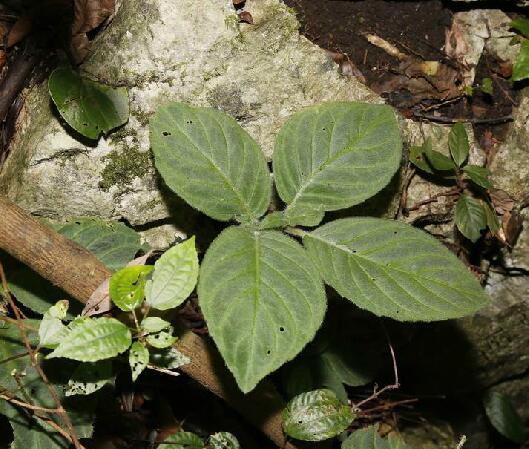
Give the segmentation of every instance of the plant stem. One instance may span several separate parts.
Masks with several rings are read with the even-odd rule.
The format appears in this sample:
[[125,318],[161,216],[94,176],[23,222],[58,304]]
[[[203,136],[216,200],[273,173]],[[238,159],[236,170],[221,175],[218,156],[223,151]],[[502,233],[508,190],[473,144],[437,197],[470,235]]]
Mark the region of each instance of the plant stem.
[[286,233],[295,237],[303,238],[307,233],[307,231],[305,231],[299,228],[288,226],[290,227],[286,227],[284,230]]

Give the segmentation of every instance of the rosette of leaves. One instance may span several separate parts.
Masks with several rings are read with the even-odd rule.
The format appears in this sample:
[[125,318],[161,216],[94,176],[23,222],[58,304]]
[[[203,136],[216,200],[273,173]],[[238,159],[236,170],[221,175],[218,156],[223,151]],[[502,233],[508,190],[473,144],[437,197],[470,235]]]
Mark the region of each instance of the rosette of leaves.
[[214,241],[207,251],[200,269],[198,292],[200,305],[208,324],[209,332],[242,391],[249,392],[265,376],[296,356],[313,337],[323,321],[326,309],[325,282],[356,305],[377,315],[412,321],[442,320],[471,314],[487,303],[487,298],[477,281],[446,248],[431,236],[404,223],[384,219],[360,217],[335,220],[310,231],[297,226],[318,227],[326,212],[347,208],[365,201],[387,185],[399,167],[402,154],[402,144],[394,111],[389,106],[342,102],[333,102],[306,108],[288,119],[277,136],[273,158],[274,182],[285,209],[265,216],[271,200],[272,182],[267,163],[257,143],[234,119],[215,109],[194,107],[180,103],[171,103],[158,109],[150,123],[150,139],[156,166],[168,187],[195,208],[215,219],[231,223]]
[[450,153],[450,157],[432,149],[432,141],[430,137],[420,146],[414,146],[410,148],[410,162],[416,166],[421,172],[448,180],[452,179],[459,187],[461,193],[455,206],[455,223],[461,234],[471,241],[476,242],[487,228],[494,234],[499,230],[500,224],[488,194],[489,190],[493,189],[493,185],[489,178],[490,173],[487,168],[476,165],[468,164],[470,146],[467,133],[462,123],[457,123],[451,129],[448,142]]

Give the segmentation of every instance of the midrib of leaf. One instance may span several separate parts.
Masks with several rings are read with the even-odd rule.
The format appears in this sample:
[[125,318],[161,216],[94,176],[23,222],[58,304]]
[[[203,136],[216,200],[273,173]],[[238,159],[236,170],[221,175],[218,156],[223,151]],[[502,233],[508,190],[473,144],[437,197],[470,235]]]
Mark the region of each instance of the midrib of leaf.
[[[351,259],[357,259],[364,260],[378,267],[400,288],[408,295],[412,297],[419,303],[432,310],[439,311],[428,304],[425,304],[412,294],[405,289],[390,275],[385,266],[365,257],[358,253],[353,254],[350,249],[342,245],[336,244],[336,243],[313,234],[307,234],[308,238],[313,238],[344,252],[345,252],[352,257],[347,257],[349,267]],[[457,309],[461,309],[461,306],[437,295],[415,277],[410,274],[410,272],[391,266],[392,270],[404,274],[413,278],[421,286],[446,303]],[[465,296],[469,293],[464,290],[462,290],[438,280],[429,278],[425,276],[421,276],[421,279],[437,284],[441,286],[455,291]],[[374,283],[377,289],[379,290],[395,304],[412,312],[412,310],[394,301],[386,292],[381,289],[380,285]],[[357,265],[368,278],[370,278],[360,263],[356,260]],[[361,292],[361,289],[355,281],[355,284]],[[370,234],[368,232],[363,234]]]
[[[334,138],[334,131],[336,122],[333,115],[333,128],[329,142],[329,155],[326,161],[322,163],[319,167],[313,168],[313,154],[312,147],[310,152],[311,160],[311,171],[310,175],[297,192],[292,201],[288,205],[285,214],[290,208],[290,210],[294,209],[296,203],[310,185],[314,183],[319,173],[325,170],[326,167],[332,164],[343,156],[350,152],[355,145],[364,138],[366,134],[370,131],[372,127],[377,126],[383,122],[377,122],[373,123],[353,140],[341,150],[331,156],[330,155],[331,144]],[[298,166],[301,173],[301,162],[299,159],[300,156],[298,151]],[[361,120],[363,124],[365,113]],[[314,139],[314,135],[312,136],[312,143]],[[382,143],[375,145],[378,146],[382,145]],[[354,167],[357,168],[367,168],[365,167]],[[361,148],[365,150],[370,148]],[[316,119],[314,123],[318,123]]]
[[[173,121],[176,127],[180,132],[193,146],[197,151],[205,160],[211,164],[213,168],[217,170],[220,174],[226,185],[230,188],[237,198],[240,204],[248,216],[251,217],[256,218],[254,213],[249,207],[241,196],[239,191],[235,187],[230,180],[220,168],[212,159],[210,155],[209,158],[205,153],[201,151],[199,146],[191,139],[191,137],[184,132],[177,121]],[[211,143],[209,136],[206,131],[206,128],[202,121],[198,117],[198,121],[203,129],[210,148],[212,148]],[[226,142],[227,141],[224,130],[221,126],[220,128]],[[228,153],[229,149],[226,145]],[[197,117],[195,114],[195,120]]]

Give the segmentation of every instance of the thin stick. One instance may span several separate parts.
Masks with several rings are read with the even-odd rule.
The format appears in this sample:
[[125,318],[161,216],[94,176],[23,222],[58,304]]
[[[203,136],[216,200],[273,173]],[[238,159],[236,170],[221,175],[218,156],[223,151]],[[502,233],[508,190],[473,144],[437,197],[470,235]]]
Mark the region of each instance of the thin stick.
[[11,296],[7,285],[7,281],[2,263],[0,261],[0,276],[4,295],[15,315],[16,319],[16,324],[19,330],[23,342],[30,357],[31,363],[45,384],[52,398],[56,405],[58,415],[60,416],[68,431],[71,437],[71,440],[76,449],[82,449],[82,447],[78,440],[75,429],[68,415],[64,409],[55,388],[50,383],[48,378],[42,369],[35,353],[32,348],[27,335],[25,327],[21,324],[21,314],[18,308],[14,302]]
[[415,118],[428,120],[434,122],[445,124],[454,124],[460,122],[464,122],[474,124],[499,124],[509,122],[514,120],[512,115],[503,116],[494,118],[486,118],[482,119],[474,118],[453,118],[438,116],[431,114],[423,114],[417,111],[413,114]]
[[4,393],[0,393],[0,398],[19,406],[27,409],[35,411],[39,411],[52,414],[57,414],[61,413],[61,410],[56,408],[49,408],[37,406],[23,401],[9,394]]

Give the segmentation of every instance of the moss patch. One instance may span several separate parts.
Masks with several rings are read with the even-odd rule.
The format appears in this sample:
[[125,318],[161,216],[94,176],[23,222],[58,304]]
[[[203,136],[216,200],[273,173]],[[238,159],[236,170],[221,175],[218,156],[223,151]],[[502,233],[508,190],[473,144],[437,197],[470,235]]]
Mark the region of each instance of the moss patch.
[[128,185],[137,177],[142,177],[153,166],[151,152],[141,152],[134,148],[130,148],[120,152],[115,151],[103,157],[101,161],[107,163],[101,174],[102,179],[99,183],[99,187],[104,191],[108,191],[114,185],[121,187]]

